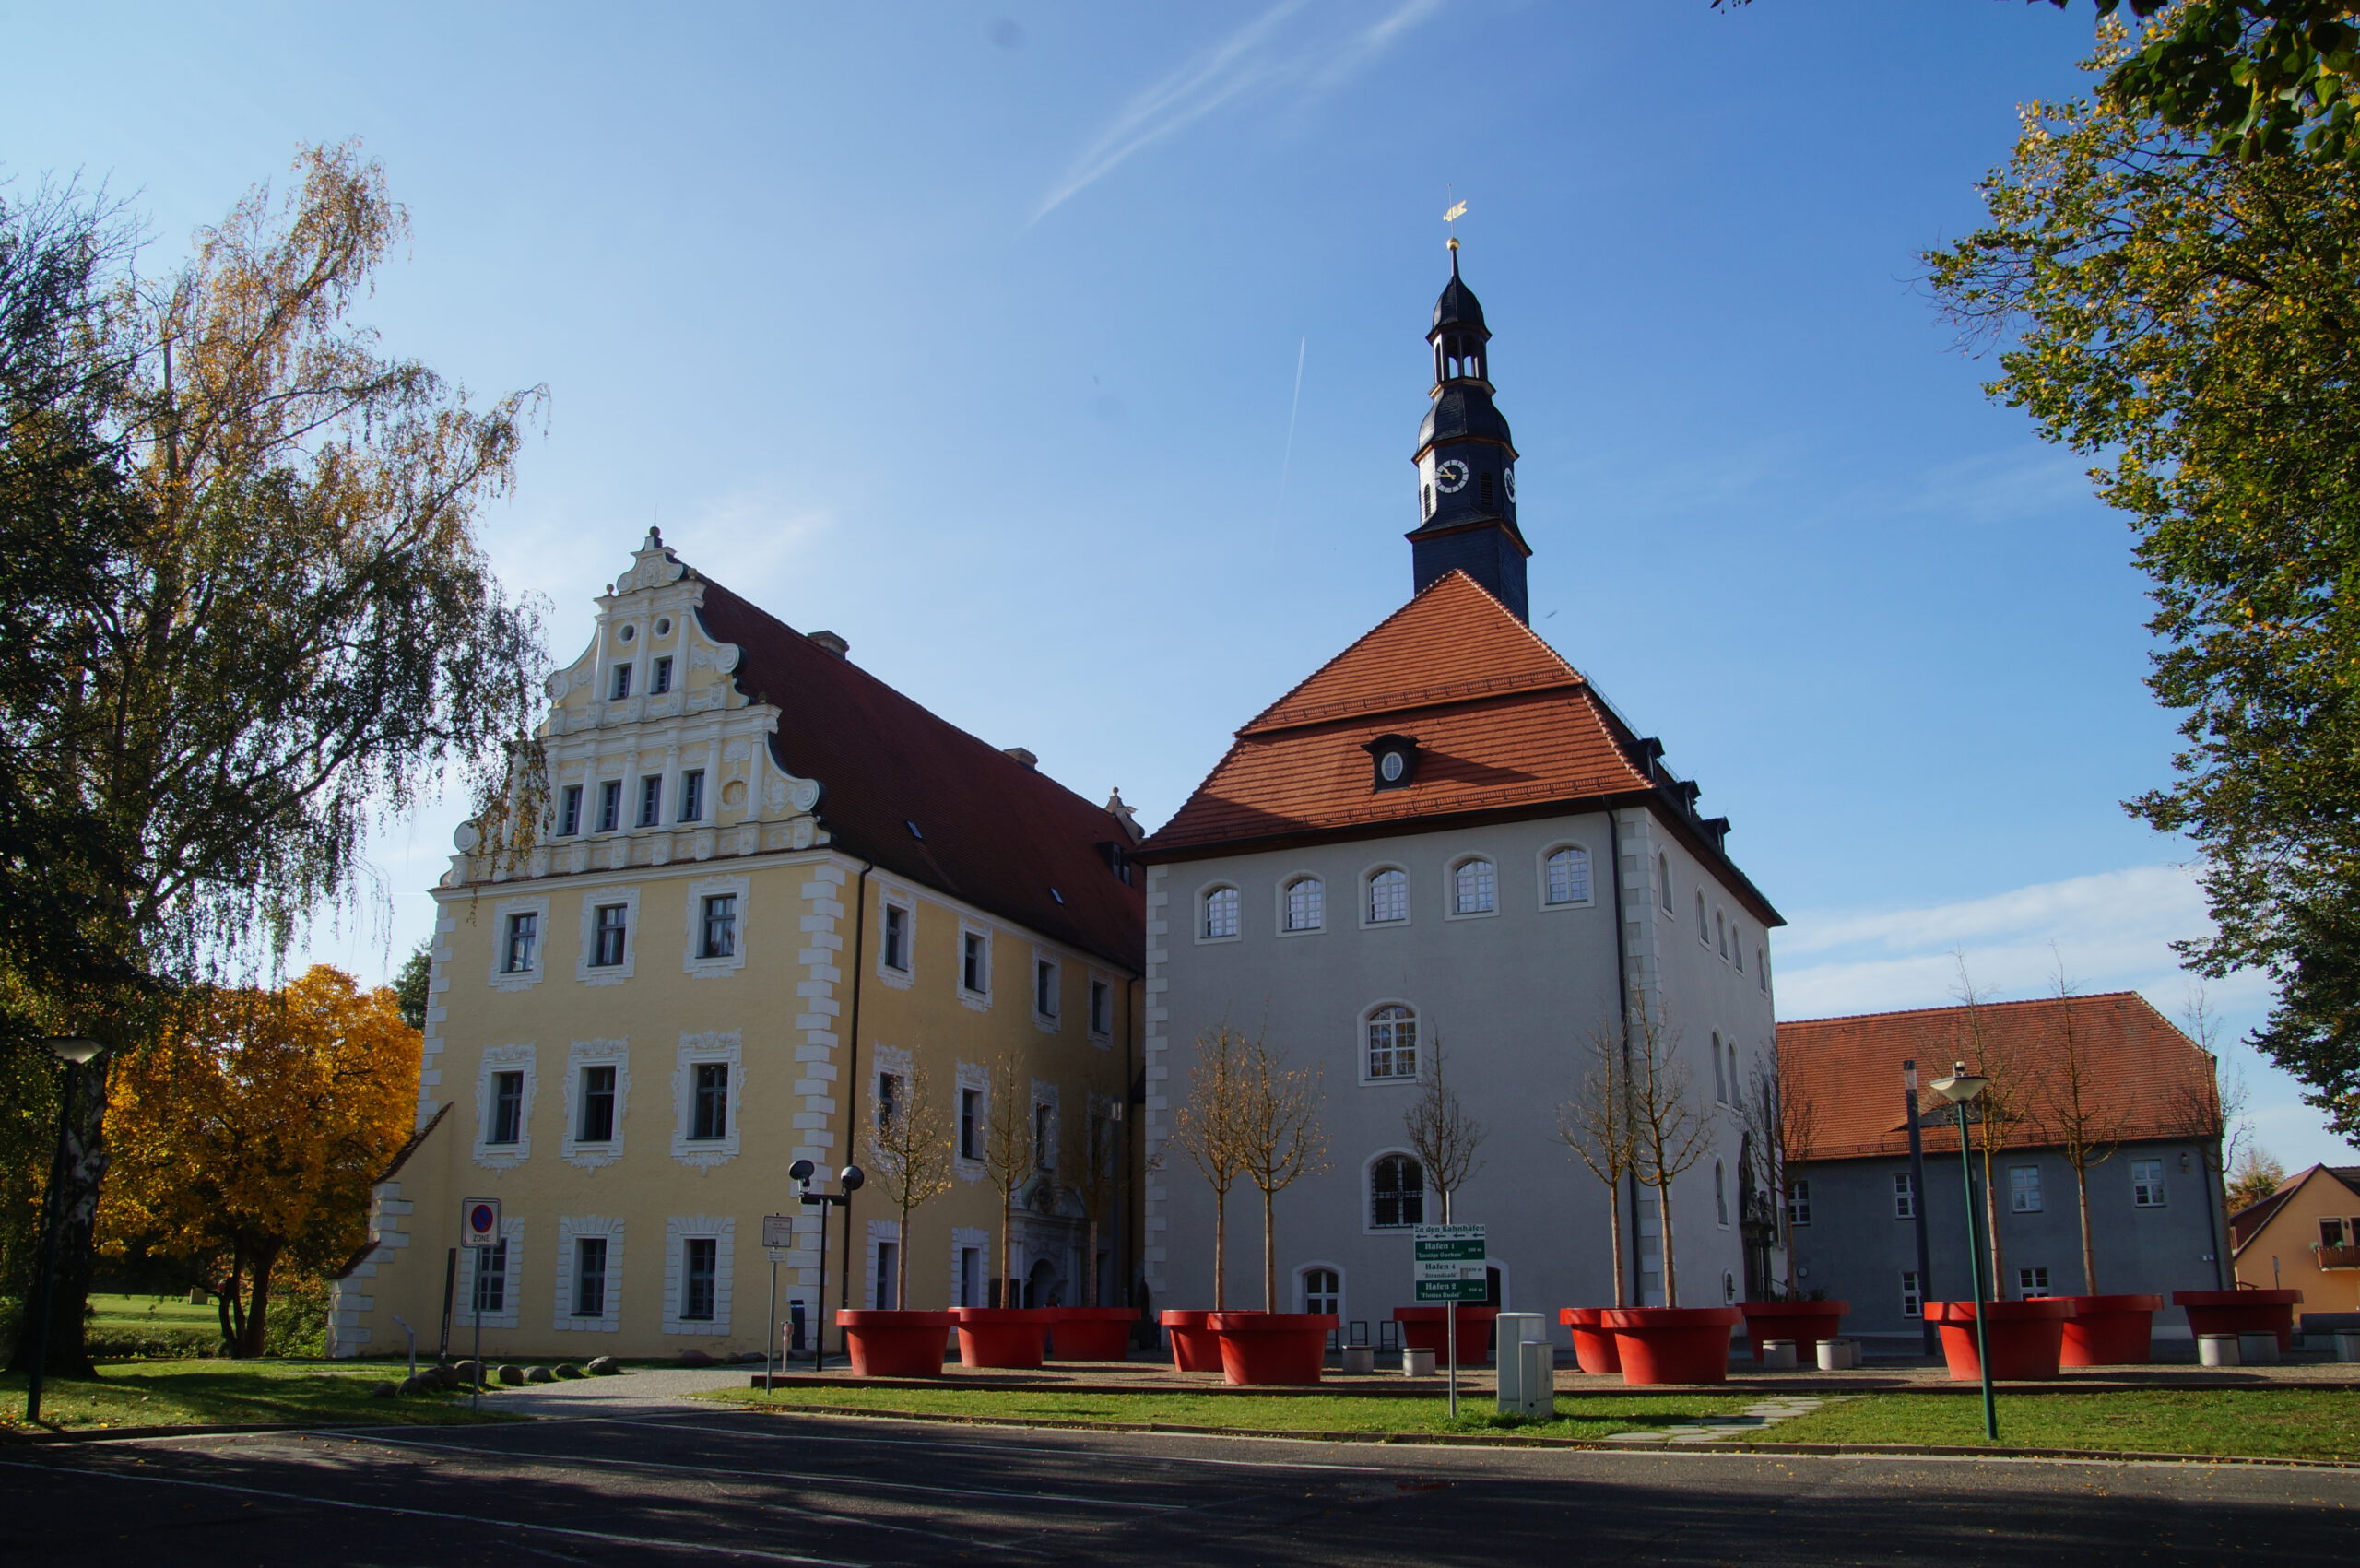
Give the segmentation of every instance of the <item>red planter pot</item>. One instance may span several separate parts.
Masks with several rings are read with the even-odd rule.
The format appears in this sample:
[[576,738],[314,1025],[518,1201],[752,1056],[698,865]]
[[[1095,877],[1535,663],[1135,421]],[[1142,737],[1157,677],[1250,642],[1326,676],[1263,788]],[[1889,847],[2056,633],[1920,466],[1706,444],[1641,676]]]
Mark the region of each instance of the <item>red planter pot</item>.
[[[2044,1380],[2059,1375],[2063,1328],[2074,1311],[2071,1298],[2049,1298],[2028,1301],[1985,1303],[1986,1332],[1993,1378],[2000,1380]],[[1976,1303],[1970,1302],[1928,1303],[1923,1315],[1938,1326],[1950,1376],[1953,1381],[1979,1381],[1983,1373],[1977,1356],[1975,1326]]]
[[940,1377],[950,1331],[957,1320],[954,1312],[844,1309],[835,1314],[836,1324],[844,1329],[852,1372],[858,1376],[903,1377]]
[[1763,1346],[1767,1339],[1794,1340],[1799,1362],[1815,1362],[1817,1343],[1838,1337],[1842,1319],[1848,1311],[1848,1302],[1822,1301],[1818,1302],[1764,1302],[1740,1303],[1738,1309],[1743,1315],[1753,1361],[1760,1362],[1764,1358]]
[[1603,1326],[1602,1320],[1608,1308],[1563,1308],[1559,1315],[1560,1323],[1570,1328],[1577,1363],[1583,1373],[1595,1375],[1621,1373],[1622,1367],[1615,1334]]
[[2282,1349],[2291,1348],[2294,1326],[2294,1307],[2304,1300],[2301,1290],[2235,1290],[2175,1291],[2172,1304],[2185,1309],[2193,1334],[2274,1332]]
[[1118,1307],[1064,1307],[1046,1309],[1052,1315],[1048,1358],[1060,1361],[1112,1362],[1127,1360],[1131,1327],[1138,1315],[1133,1309]]
[[1225,1382],[1234,1385],[1316,1385],[1321,1381],[1327,1337],[1338,1327],[1339,1318],[1331,1314],[1286,1314],[1252,1312],[1209,1314],[1208,1327],[1217,1336]]
[[1208,1326],[1209,1312],[1166,1310],[1160,1314],[1160,1324],[1169,1332],[1175,1372],[1220,1372],[1224,1370],[1218,1338]]
[[2077,1367],[2148,1363],[2152,1358],[2153,1314],[2163,1306],[2163,1297],[2152,1294],[2070,1296],[2074,1311],[2062,1326],[2060,1365]]
[[[1393,1308],[1392,1318],[1400,1325],[1404,1348],[1432,1350],[1441,1362],[1446,1356],[1448,1327],[1446,1306],[1410,1306]],[[1457,1330],[1460,1365],[1486,1363],[1492,1359],[1497,1308],[1490,1305],[1461,1304],[1457,1309]]]
[[1633,1385],[1722,1383],[1727,1379],[1730,1333],[1741,1317],[1735,1307],[1695,1309],[1658,1308],[1604,1309],[1600,1325],[1613,1333],[1625,1384]]
[[969,1368],[1028,1369],[1040,1367],[1044,1360],[1046,1337],[1055,1314],[1053,1309],[985,1308],[959,1308],[955,1312],[962,1364]]

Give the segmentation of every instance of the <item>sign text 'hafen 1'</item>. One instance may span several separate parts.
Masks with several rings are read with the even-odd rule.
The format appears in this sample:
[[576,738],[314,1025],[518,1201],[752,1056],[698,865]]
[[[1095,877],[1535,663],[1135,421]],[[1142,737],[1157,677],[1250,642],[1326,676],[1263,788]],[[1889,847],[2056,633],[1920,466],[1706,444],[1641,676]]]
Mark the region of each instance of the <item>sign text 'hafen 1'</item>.
[[1413,1257],[1419,1262],[1452,1260],[1482,1263],[1487,1256],[1486,1230],[1482,1225],[1420,1225],[1413,1229]]

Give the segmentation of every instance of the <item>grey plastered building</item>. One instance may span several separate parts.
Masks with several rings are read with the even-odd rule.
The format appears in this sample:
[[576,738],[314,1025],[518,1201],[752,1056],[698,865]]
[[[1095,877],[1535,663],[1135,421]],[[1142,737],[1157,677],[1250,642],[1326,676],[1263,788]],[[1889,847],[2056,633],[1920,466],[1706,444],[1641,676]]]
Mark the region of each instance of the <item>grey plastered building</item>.
[[[1144,1281],[1157,1307],[1213,1305],[1213,1208],[1209,1187],[1168,1143],[1200,1037],[1226,1023],[1319,1070],[1330,1168],[1280,1196],[1276,1222],[1280,1310],[1327,1310],[1373,1329],[1413,1299],[1410,1226],[1442,1218],[1402,1120],[1440,1046],[1451,1082],[1489,1132],[1479,1173],[1458,1192],[1454,1220],[1487,1225],[1496,1299],[1527,1311],[1613,1303],[1606,1193],[1559,1141],[1557,1107],[1575,1093],[1586,1032],[1628,1028],[1621,999],[1633,996],[1664,1023],[1715,1148],[1672,1186],[1674,1252],[1682,1304],[1716,1304],[1764,1285],[1771,1269],[1735,1104],[1776,1048],[1766,932],[1781,919],[1725,853],[1728,820],[1698,814],[1695,787],[1663,767],[1661,743],[1640,736],[1527,622],[1524,540],[1516,513],[1515,447],[1492,396],[1482,311],[1454,270],[1431,326],[1435,381],[1416,450],[1419,525],[1410,534],[1415,597],[1251,722],[1180,811],[1137,852],[1149,869]],[[1258,1202],[1243,1184],[1231,1198],[1228,1305],[1260,1304]],[[1631,1300],[1663,1300],[1660,1228],[1651,1202],[1626,1185]]]
[[[2097,1293],[2163,1295],[2158,1335],[2186,1336],[2185,1315],[2167,1304],[2172,1291],[2227,1287],[2225,1218],[2219,1179],[2220,1123],[2213,1059],[2135,992],[1783,1022],[1777,1032],[1784,1082],[1810,1147],[1790,1167],[1788,1202],[1798,1288],[1850,1303],[1846,1332],[1895,1342],[1921,1338],[1920,1303],[1969,1294],[1965,1191],[1949,1104],[1921,1088],[1922,1191],[1912,1182],[1905,1066],[1914,1061],[1922,1085],[1949,1074],[1956,1062],[1996,1078],[2018,1112],[1998,1135],[1992,1183],[1998,1193],[1999,1278],[1986,1291],[2004,1299],[2085,1294],[2079,1197],[2061,1125],[2070,1117],[2069,1065],[2080,1060],[2082,1124],[2092,1132],[2088,1190]],[[1919,1264],[1917,1215],[1924,1212],[1927,1263]],[[1983,1183],[1979,1126],[1974,1176]]]

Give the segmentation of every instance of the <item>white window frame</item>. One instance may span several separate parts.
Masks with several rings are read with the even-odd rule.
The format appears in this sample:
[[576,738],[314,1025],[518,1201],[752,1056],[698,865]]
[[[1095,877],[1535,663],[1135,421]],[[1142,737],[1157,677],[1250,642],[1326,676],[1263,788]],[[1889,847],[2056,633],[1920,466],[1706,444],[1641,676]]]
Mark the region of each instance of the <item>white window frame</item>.
[[[1537,908],[1543,913],[1591,908],[1596,907],[1596,857],[1586,843],[1574,840],[1561,840],[1543,846],[1535,859]],[[1582,859],[1586,894],[1583,898],[1553,902],[1550,898],[1550,866],[1555,855],[1569,851],[1578,853]]]
[[1697,933],[1699,943],[1709,950],[1711,942],[1708,922],[1709,909],[1704,891],[1700,889],[1695,891],[1695,904]]
[[[2152,1209],[2166,1208],[2168,1192],[2165,1177],[2164,1158],[2157,1156],[2151,1159],[2134,1158],[2130,1162],[2134,1209]],[[2152,1181],[2142,1180],[2141,1168],[2152,1166],[2154,1171]]]
[[[1426,1039],[1422,1011],[1411,1002],[1398,997],[1378,999],[1361,1011],[1354,1026],[1359,1080],[1363,1085],[1389,1086],[1420,1083]],[[1372,1047],[1368,1032],[1379,1011],[1397,1007],[1406,1009],[1413,1031],[1411,1071],[1407,1074],[1374,1075],[1371,1070]]]
[[1788,1179],[1785,1197],[1788,1226],[1795,1228],[1808,1227],[1812,1223],[1810,1177]]
[[[507,1043],[486,1047],[479,1061],[476,1097],[473,1158],[478,1166],[490,1170],[510,1170],[524,1163],[530,1156],[532,1114],[537,1094],[536,1046],[531,1043]],[[493,1079],[496,1072],[521,1071],[523,1080],[517,1141],[512,1144],[492,1144],[489,1139]]]
[[1715,1077],[1716,1104],[1730,1105],[1732,1102],[1727,1079],[1728,1073],[1722,1038],[1716,1030],[1710,1033],[1709,1049],[1713,1063]]
[[978,1093],[977,1140],[979,1149],[988,1142],[991,1090],[990,1070],[987,1065],[962,1061],[957,1064],[951,1110],[954,1173],[962,1180],[971,1183],[982,1181],[986,1172],[981,1155],[971,1157],[963,1153],[959,1139],[963,1091],[973,1090]]
[[1336,1280],[1334,1315],[1338,1317],[1339,1333],[1349,1317],[1346,1309],[1348,1273],[1340,1264],[1322,1259],[1313,1259],[1299,1265],[1294,1271],[1294,1311],[1306,1313],[1310,1312],[1307,1275],[1315,1270],[1325,1270],[1332,1274]]
[[[701,878],[689,883],[686,900],[686,936],[683,952],[683,972],[697,979],[722,978],[738,972],[746,965],[750,923],[750,878],[740,875]],[[728,956],[710,958],[701,956],[704,899],[717,896],[736,897],[734,952]]]
[[966,1255],[972,1253],[976,1258],[976,1294],[988,1299],[990,1279],[990,1233],[981,1227],[953,1227],[950,1250],[950,1288],[948,1299],[955,1306],[967,1305],[983,1306],[986,1301],[965,1301],[964,1262]]
[[[987,925],[962,918],[954,979],[955,991],[962,1004],[976,1010],[987,1010],[991,1008],[994,956],[993,930]],[[966,983],[966,949],[969,937],[981,937],[981,956],[979,971],[984,984],[981,989],[971,989]]]
[[[564,1090],[565,1122],[560,1153],[566,1163],[581,1169],[596,1169],[617,1161],[623,1154],[630,1079],[627,1039],[573,1040],[569,1046]],[[583,1097],[582,1083],[584,1068],[596,1066],[612,1066],[616,1071],[614,1137],[606,1142],[584,1142],[579,1138]]]
[[[734,1271],[734,1219],[729,1217],[690,1216],[667,1218],[663,1333],[704,1338],[727,1337],[731,1331],[731,1300]],[[716,1241],[714,1315],[711,1319],[685,1320],[680,1315],[685,1291],[685,1244],[688,1240],[708,1238]]]
[[[915,925],[916,901],[913,896],[897,889],[881,888],[879,897],[879,930],[875,964],[876,976],[883,984],[894,989],[909,989],[915,984],[916,931]],[[903,918],[903,956],[908,967],[897,969],[887,962],[887,934],[888,910],[899,912]]]
[[[1278,879],[1274,923],[1280,937],[1293,937],[1322,934],[1327,930],[1327,894],[1326,878],[1316,872],[1305,869],[1284,874]],[[1318,916],[1315,924],[1300,926],[1292,925],[1291,897],[1294,889],[1307,882],[1316,885],[1317,891]]]
[[[622,1258],[625,1221],[620,1218],[597,1216],[560,1217],[557,1254],[557,1277],[552,1327],[560,1332],[620,1333],[621,1314]],[[572,1315],[576,1274],[576,1241],[592,1237],[603,1238],[607,1244],[601,1315],[594,1318]]]
[[[519,1325],[524,1260],[523,1219],[503,1213],[500,1223],[499,1237],[506,1245],[502,1274],[503,1280],[503,1303],[501,1311],[482,1313],[480,1319],[481,1327],[514,1330]],[[478,1320],[475,1310],[477,1266],[483,1253],[490,1249],[463,1245],[459,1280],[454,1304],[454,1328],[471,1329]]]
[[[1233,879],[1222,878],[1203,884],[1197,890],[1192,906],[1197,945],[1214,945],[1237,942],[1243,939],[1243,890]],[[1210,907],[1213,895],[1223,890],[1229,891],[1233,901],[1233,929],[1227,935],[1208,935]]]
[[[2041,1182],[2041,1167],[2036,1163],[2021,1163],[2009,1166],[2009,1213],[2044,1213],[2044,1203]],[[2027,1173],[2031,1175],[2028,1183],[2019,1182],[2019,1176]]]
[[879,1289],[893,1271],[886,1267],[882,1249],[889,1246],[898,1248],[903,1241],[899,1221],[890,1220],[868,1220],[866,1228],[866,1280],[862,1302],[870,1308],[884,1310],[905,1309],[906,1303],[895,1300],[889,1308],[880,1302]]
[[[503,899],[495,903],[493,911],[490,984],[496,992],[513,993],[538,984],[546,974],[550,935],[550,898],[543,897]],[[513,972],[504,970],[510,919],[518,914],[537,915],[538,937],[535,945],[534,962],[529,969]]]
[[[1374,1236],[1407,1235],[1419,1224],[1431,1223],[1439,1213],[1431,1174],[1413,1149],[1389,1146],[1375,1151],[1364,1161],[1361,1171],[1356,1198],[1362,1233]],[[1408,1158],[1420,1168],[1422,1185],[1420,1217],[1418,1220],[1409,1224],[1379,1226],[1374,1222],[1374,1172],[1379,1161],[1395,1157]]]
[[[1056,1083],[1035,1079],[1032,1080],[1030,1102],[1032,1112],[1031,1130],[1035,1171],[1044,1175],[1057,1170],[1061,1153],[1062,1127],[1061,1091]],[[1049,1113],[1045,1126],[1045,1148],[1038,1135],[1043,1129],[1040,1114],[1044,1109]]]
[[[1446,863],[1444,879],[1444,918],[1447,921],[1495,918],[1501,912],[1499,860],[1494,856],[1481,852],[1471,851],[1453,855]],[[1463,912],[1458,911],[1458,875],[1463,868],[1479,863],[1487,866],[1491,875],[1491,908]]]
[[[1362,929],[1396,929],[1411,925],[1415,916],[1411,878],[1406,866],[1394,862],[1383,862],[1365,867],[1359,878],[1359,923]],[[1374,919],[1370,914],[1372,887],[1377,877],[1386,873],[1398,873],[1402,877],[1401,898],[1401,913],[1398,918],[1381,920]]]
[[2016,1270],[2018,1277],[2018,1300],[2051,1299],[2055,1295],[2048,1279],[2049,1270],[2046,1266],[2019,1266]]
[[1918,1217],[1918,1194],[1914,1173],[1909,1172],[1894,1173],[1893,1183],[1894,1218],[1899,1220],[1915,1220]]
[[[671,1154],[679,1162],[699,1169],[713,1169],[738,1156],[744,1126],[744,1075],[741,1032],[683,1033],[677,1051],[674,1078],[675,1118]],[[728,1067],[726,1132],[721,1139],[690,1139],[693,1126],[696,1066],[721,1062]]]
[[[1088,972],[1085,993],[1089,1012],[1088,1032],[1092,1043],[1102,1048],[1111,1047],[1115,1023],[1115,980],[1112,975],[1093,969]],[[1104,998],[1103,1023],[1100,1021],[1097,1004],[1101,996]]]
[[1658,887],[1658,902],[1661,914],[1665,918],[1677,919],[1676,902],[1668,853],[1659,850],[1656,856],[1656,869]]
[[[637,886],[615,886],[584,891],[582,897],[580,920],[581,942],[576,977],[584,984],[596,985],[620,984],[632,977],[641,944],[640,890]],[[596,950],[597,908],[618,905],[625,907],[623,963],[614,967],[594,967],[592,962]]]
[[[1031,1009],[1035,1025],[1044,1032],[1055,1034],[1062,1028],[1062,961],[1057,955],[1036,945],[1033,949],[1031,973]],[[1055,1010],[1044,1011],[1040,1004],[1044,994],[1044,970],[1047,997]]]
[[1917,1269],[1900,1270],[1902,1309],[1905,1316],[1912,1321],[1921,1320],[1924,1303],[1923,1284]]

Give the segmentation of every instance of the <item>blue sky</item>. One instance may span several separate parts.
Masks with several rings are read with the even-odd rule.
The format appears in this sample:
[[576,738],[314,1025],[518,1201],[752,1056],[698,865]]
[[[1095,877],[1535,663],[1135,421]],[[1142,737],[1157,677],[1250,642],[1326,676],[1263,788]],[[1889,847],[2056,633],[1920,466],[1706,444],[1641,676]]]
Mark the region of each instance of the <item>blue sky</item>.
[[[2177,1016],[2185,996],[2167,943],[2202,929],[2182,844],[2148,833],[2117,802],[2165,779],[2173,727],[2143,692],[2145,602],[2123,524],[2090,501],[2083,464],[1990,402],[1919,282],[1918,253],[1976,222],[1976,177],[2005,156],[2020,100],[2075,91],[2092,16],[2007,0],[1769,0],[1723,15],[1699,0],[1298,0],[1124,5],[226,6],[0,5],[14,67],[0,114],[6,172],[82,171],[148,214],[158,265],[306,141],[360,136],[412,213],[414,239],[364,309],[387,341],[485,394],[547,383],[550,413],[486,531],[504,574],[549,601],[554,654],[576,651],[595,595],[653,522],[688,560],[802,628],[834,628],[870,670],[1094,797],[1116,781],[1151,823],[1174,809],[1238,724],[1407,597],[1427,312],[1446,271],[1442,209],[1462,196],[1466,272],[1492,320],[1498,398],[1517,431],[1536,624],[1734,819],[1731,850],[1792,923],[1775,948],[1786,1017],[1942,1003],[1957,950],[2000,996],[2036,995],[2059,960],[2084,991],[2136,986]],[[380,886],[312,949],[376,976],[422,933],[457,802],[380,835]],[[2263,1143],[2292,1164],[2350,1157],[2277,1075],[2238,1050]],[[2266,994],[2248,979],[2212,987],[2232,1032],[2255,1020]]]

